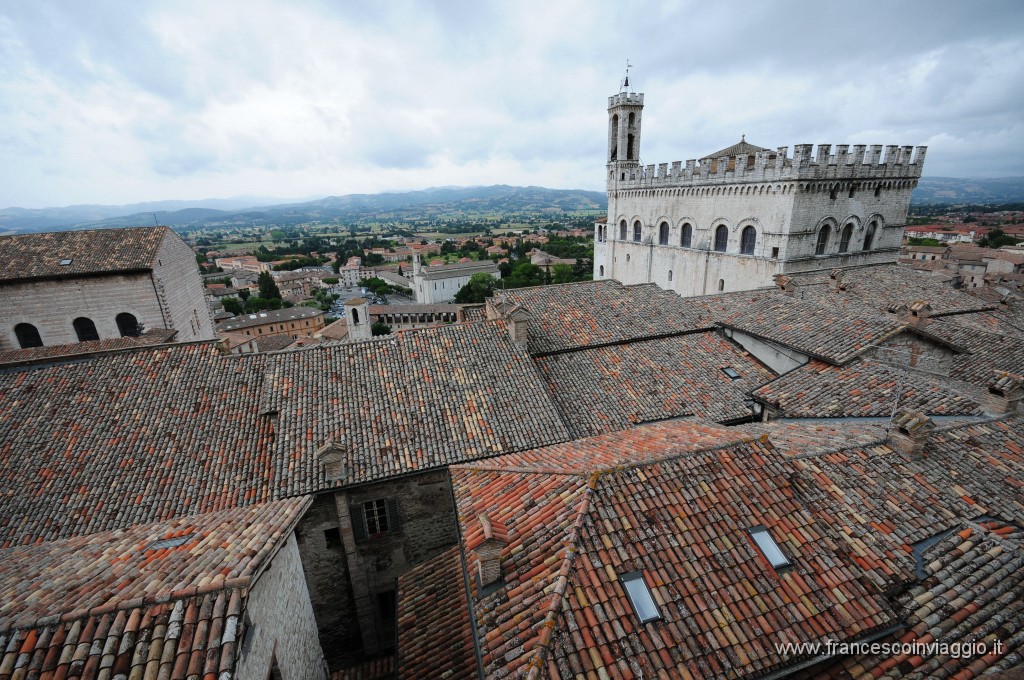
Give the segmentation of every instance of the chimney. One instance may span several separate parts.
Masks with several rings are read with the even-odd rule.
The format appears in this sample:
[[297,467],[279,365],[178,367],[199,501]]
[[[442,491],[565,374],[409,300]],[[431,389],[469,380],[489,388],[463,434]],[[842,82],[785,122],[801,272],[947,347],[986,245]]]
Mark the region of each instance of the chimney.
[[901,411],[896,414],[892,422],[894,429],[890,434],[888,442],[892,448],[907,454],[916,454],[921,452],[935,426],[932,420],[921,412],[911,411]]
[[467,547],[475,555],[477,562],[477,572],[481,588],[497,583],[501,580],[501,552],[509,543],[508,531],[503,523],[496,521],[491,521],[486,513],[477,516],[482,532],[469,541]]
[[836,292],[845,291],[849,289],[849,284],[844,281],[844,269],[832,269],[830,273],[830,280],[829,285],[831,291]]
[[529,312],[521,306],[517,306],[507,313],[507,318],[509,322],[509,331],[513,341],[517,345],[524,348],[528,346],[528,324],[530,317]]
[[1024,377],[1003,371],[995,371],[994,375],[987,384],[987,391],[983,397],[981,403],[982,410],[988,415],[997,416],[1013,413],[1017,408],[1024,394]]
[[930,323],[930,319],[933,310],[927,301],[918,300],[911,304],[908,310],[908,314],[904,317],[904,321],[909,325],[919,328],[923,328]]
[[485,310],[487,320],[493,320],[503,318],[514,305],[508,301],[507,297],[502,293],[485,299]]
[[787,295],[794,296],[798,285],[794,279],[784,274],[776,274],[774,278],[776,285]]
[[328,482],[337,482],[343,479],[346,474],[345,461],[345,447],[336,443],[329,439],[315,453],[316,457],[324,467],[326,478]]

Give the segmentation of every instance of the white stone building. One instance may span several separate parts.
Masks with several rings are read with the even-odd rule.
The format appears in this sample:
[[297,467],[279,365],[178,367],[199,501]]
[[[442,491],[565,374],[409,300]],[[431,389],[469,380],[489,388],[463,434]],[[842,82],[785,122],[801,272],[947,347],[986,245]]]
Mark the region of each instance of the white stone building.
[[430,304],[452,302],[460,289],[467,284],[473,275],[479,273],[486,273],[497,279],[501,278],[496,264],[490,260],[423,267],[418,254],[413,256],[413,289],[416,302],[420,304]]
[[614,279],[625,284],[651,282],[685,296],[749,289],[772,285],[774,275],[897,261],[910,197],[921,173],[927,147],[887,146],[884,155],[881,145],[837,145],[833,155],[830,145],[797,144],[791,157],[786,146],[771,150],[742,141],[698,160],[641,166],[640,141],[644,94],[628,91],[628,78],[622,91],[608,99],[607,222],[595,225],[594,279]]
[[0,349],[13,349],[66,344],[138,335],[144,330],[167,329],[176,331],[174,341],[208,340],[216,337],[194,251],[176,234],[166,226],[25,234],[0,237]]

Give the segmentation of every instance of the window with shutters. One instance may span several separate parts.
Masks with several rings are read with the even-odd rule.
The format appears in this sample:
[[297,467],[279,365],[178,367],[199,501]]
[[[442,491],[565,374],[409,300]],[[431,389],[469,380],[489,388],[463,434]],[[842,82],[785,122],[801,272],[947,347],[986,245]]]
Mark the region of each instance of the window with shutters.
[[350,508],[354,536],[357,541],[375,537],[383,534],[394,533],[400,529],[400,519],[398,511],[398,503],[396,498],[384,498],[365,502]]

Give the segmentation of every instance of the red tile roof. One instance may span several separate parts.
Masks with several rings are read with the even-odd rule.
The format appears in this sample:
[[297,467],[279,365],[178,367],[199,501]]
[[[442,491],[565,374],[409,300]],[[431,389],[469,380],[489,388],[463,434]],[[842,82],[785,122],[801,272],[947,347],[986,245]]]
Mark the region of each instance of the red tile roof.
[[399,677],[414,680],[436,678],[440,680],[465,680],[478,677],[477,662],[468,610],[468,604],[459,548],[454,546],[400,576],[398,582],[398,661]]
[[[136,227],[130,228],[70,231],[0,236],[0,283],[39,279],[67,278],[90,275],[120,273],[151,270],[159,247],[166,236],[177,238],[168,227]],[[59,265],[62,260],[70,260],[69,265]]]
[[41,363],[90,354],[142,347],[149,345],[169,343],[178,332],[170,329],[152,329],[136,337],[124,337],[23,349],[0,350],[0,366],[24,365],[36,363]]

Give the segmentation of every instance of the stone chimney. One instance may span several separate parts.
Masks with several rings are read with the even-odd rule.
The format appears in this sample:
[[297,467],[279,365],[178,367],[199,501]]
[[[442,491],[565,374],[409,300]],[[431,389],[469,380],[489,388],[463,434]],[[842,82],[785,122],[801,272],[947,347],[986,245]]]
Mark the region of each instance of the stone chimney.
[[480,533],[475,535],[468,543],[467,547],[475,555],[480,588],[500,582],[502,577],[501,568],[501,556],[503,549],[509,544],[508,529],[500,522],[491,520],[486,513],[477,516],[480,526]]
[[849,283],[844,281],[845,270],[836,268],[830,272],[829,288],[834,292],[839,292],[849,290]]
[[776,274],[774,278],[776,285],[787,295],[794,296],[798,286],[797,282],[790,276],[783,274]]
[[1024,394],[1024,377],[1003,371],[995,371],[994,375],[987,384],[987,391],[983,397],[981,403],[982,410],[988,415],[997,416],[1004,415],[1015,412]]
[[345,457],[346,450],[344,446],[334,442],[333,440],[328,439],[315,453],[318,460],[324,467],[326,478],[328,482],[339,482],[346,476]]
[[528,326],[530,315],[528,311],[521,306],[517,306],[508,312],[506,317],[509,322],[509,331],[513,341],[517,345],[526,349],[528,342]]
[[911,304],[907,314],[904,318],[905,323],[918,328],[922,328],[931,323],[930,318],[933,311],[930,305],[927,301],[918,300]]
[[485,306],[486,318],[489,320],[504,318],[506,315],[514,306],[503,293],[492,296],[485,300]]
[[889,437],[889,443],[891,447],[906,454],[918,454],[923,450],[931,432],[935,428],[933,421],[921,412],[913,411],[901,411],[896,414],[892,422],[894,428]]

